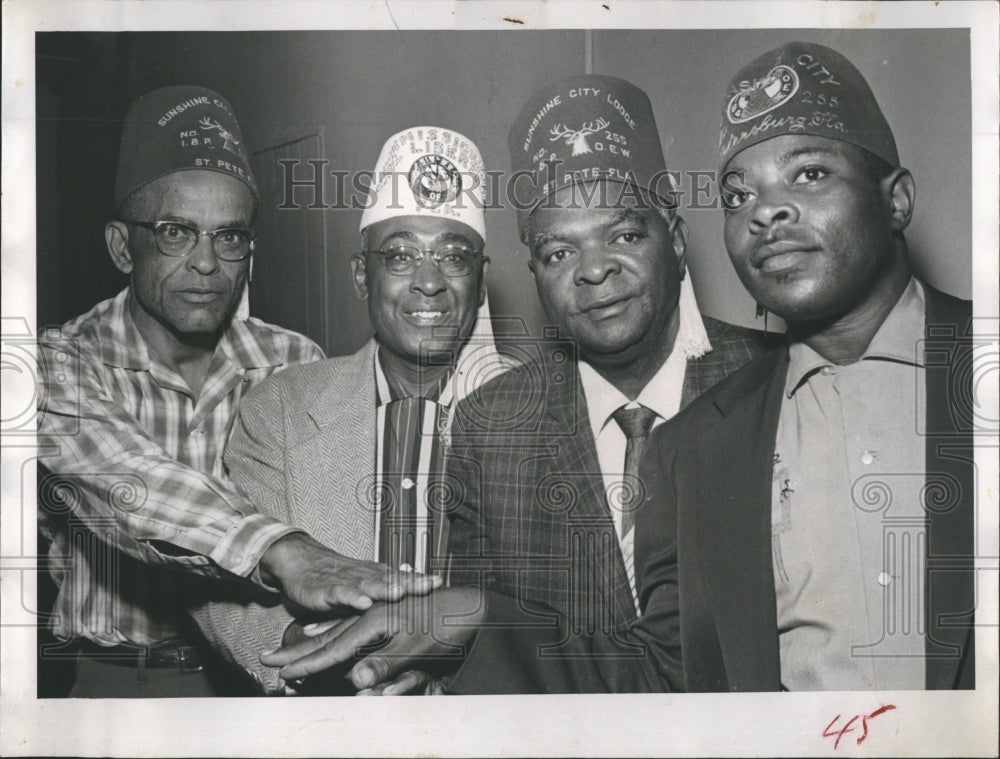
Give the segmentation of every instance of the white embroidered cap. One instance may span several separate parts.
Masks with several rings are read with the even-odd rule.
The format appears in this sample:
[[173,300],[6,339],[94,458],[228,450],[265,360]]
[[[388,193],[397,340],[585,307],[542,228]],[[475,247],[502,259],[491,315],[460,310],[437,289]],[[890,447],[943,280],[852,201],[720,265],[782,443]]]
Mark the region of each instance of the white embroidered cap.
[[473,229],[485,240],[484,206],[485,202],[485,168],[480,152],[473,142],[458,132],[440,127],[422,126],[408,129],[394,135],[386,141],[378,158],[360,225],[361,231],[377,222],[401,216],[424,216],[450,219],[464,223]]

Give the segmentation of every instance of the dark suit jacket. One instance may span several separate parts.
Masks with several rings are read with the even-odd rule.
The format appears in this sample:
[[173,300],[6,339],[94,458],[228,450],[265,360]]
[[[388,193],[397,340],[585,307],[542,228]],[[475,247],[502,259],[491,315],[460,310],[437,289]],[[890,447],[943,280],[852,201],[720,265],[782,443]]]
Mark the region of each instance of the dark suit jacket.
[[[544,608],[491,594],[488,621],[498,626],[482,630],[451,688],[456,693],[505,692],[609,692],[675,690],[708,691],[764,691],[780,689],[780,667],[771,548],[771,494],[772,460],[788,358],[787,348],[780,346],[714,387],[650,437],[640,472],[648,499],[637,520],[636,557],[643,614],[626,632],[571,631],[566,619],[549,614],[547,625]],[[971,413],[971,305],[926,287],[927,490],[927,688],[974,688],[973,570],[974,490]]]
[[[635,610],[609,507],[571,341],[551,338],[523,347],[523,365],[484,385],[457,406],[452,425],[447,471],[458,492],[452,517],[452,584],[478,584],[520,599],[540,602],[569,617],[577,629],[619,630],[635,619]],[[704,322],[713,350],[700,359],[688,361],[682,394],[682,406],[781,339],[705,317]]]
[[[771,542],[772,459],[788,363],[786,347],[767,354],[707,393],[683,414],[651,435],[641,471],[652,502],[638,515],[636,565],[644,567],[643,596],[649,598],[663,583],[679,585],[679,617],[684,689],[695,691],[779,691],[781,683]],[[972,452],[969,375],[971,367],[971,305],[926,287],[926,383],[927,611],[927,688],[974,688],[973,626],[974,486]],[[680,570],[675,578],[668,569],[672,563]],[[665,630],[665,638],[676,637],[676,630]]]

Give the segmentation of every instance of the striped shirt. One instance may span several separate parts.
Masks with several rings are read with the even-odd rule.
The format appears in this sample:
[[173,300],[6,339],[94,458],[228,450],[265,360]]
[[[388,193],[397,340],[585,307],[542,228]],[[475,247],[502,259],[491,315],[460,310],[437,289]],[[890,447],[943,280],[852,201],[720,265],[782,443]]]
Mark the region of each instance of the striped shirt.
[[441,436],[447,423],[452,396],[452,388],[447,374],[425,397],[407,397],[402,389],[387,376],[376,352],[375,365],[377,413],[376,470],[376,498],[375,541],[378,562],[423,573],[445,573],[448,535],[448,489],[444,487],[444,466]]
[[254,506],[223,480],[222,454],[240,398],[263,379],[281,368],[322,358],[322,351],[304,336],[252,319],[232,321],[219,342],[200,396],[196,399],[179,373],[152,356],[129,313],[127,289],[58,329],[46,331],[39,343],[39,367],[42,379],[38,421],[41,464],[52,474],[39,474],[39,522],[50,541],[50,569],[59,587],[51,625],[60,639],[83,637],[108,646],[128,642],[146,645],[177,637],[182,592],[176,568],[211,576],[232,574],[257,578],[256,566],[266,549],[281,536],[298,531],[255,511]]

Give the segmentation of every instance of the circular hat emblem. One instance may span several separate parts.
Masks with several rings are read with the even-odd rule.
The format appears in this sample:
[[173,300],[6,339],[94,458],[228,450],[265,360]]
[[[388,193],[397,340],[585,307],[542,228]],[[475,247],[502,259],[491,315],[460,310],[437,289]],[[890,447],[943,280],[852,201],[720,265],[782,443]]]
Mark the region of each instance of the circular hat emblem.
[[778,108],[792,98],[799,86],[799,80],[795,70],[783,64],[775,67],[764,76],[741,88],[729,101],[726,111],[728,119],[733,124],[745,122]]
[[433,154],[423,156],[414,162],[409,172],[409,184],[417,204],[422,207],[433,208],[456,199],[461,189],[461,174],[453,163],[441,155]]

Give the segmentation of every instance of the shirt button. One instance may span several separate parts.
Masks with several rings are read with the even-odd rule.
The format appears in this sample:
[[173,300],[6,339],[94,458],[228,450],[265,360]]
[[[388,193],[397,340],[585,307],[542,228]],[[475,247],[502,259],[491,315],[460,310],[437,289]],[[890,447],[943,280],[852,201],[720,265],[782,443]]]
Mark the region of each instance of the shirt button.
[[834,374],[834,369],[830,366],[823,366],[819,372],[824,376],[829,376]]
[[407,490],[413,488],[415,484],[413,480],[409,477],[405,477],[402,481],[401,485],[402,485],[403,489]]
[[891,583],[892,579],[891,575],[883,571],[878,574],[877,578],[877,582],[883,587],[887,586]]
[[867,450],[862,453],[861,458],[862,463],[866,465],[871,465],[878,457],[878,452],[873,450]]

